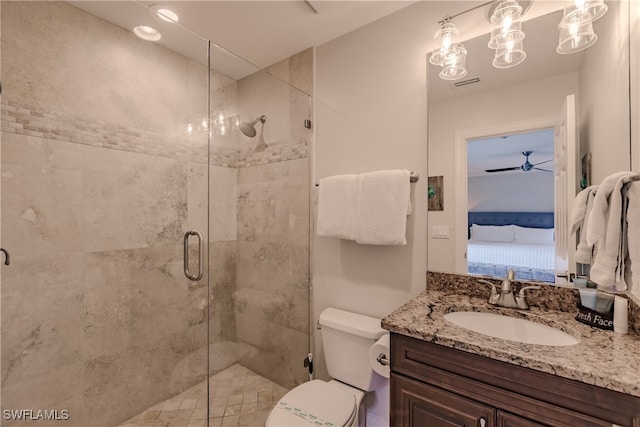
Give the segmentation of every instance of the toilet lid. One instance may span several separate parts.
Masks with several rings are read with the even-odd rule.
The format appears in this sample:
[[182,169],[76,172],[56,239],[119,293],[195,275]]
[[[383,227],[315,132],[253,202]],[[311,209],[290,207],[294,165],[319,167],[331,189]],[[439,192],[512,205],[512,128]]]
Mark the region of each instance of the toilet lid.
[[320,380],[314,380],[302,384],[290,391],[276,404],[269,417],[268,427],[299,427],[308,426],[343,427],[352,421],[356,409],[355,396],[328,383]]

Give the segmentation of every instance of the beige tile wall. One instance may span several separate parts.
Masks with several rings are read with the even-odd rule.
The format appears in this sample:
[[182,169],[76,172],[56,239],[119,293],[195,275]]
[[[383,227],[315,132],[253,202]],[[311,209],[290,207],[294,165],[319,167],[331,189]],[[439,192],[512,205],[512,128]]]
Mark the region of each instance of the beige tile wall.
[[[2,409],[69,409],[69,426],[112,426],[206,378],[207,312],[207,282],[191,283],[182,274],[182,233],[191,228],[207,229],[207,134],[186,135],[185,125],[189,112],[207,109],[207,68],[160,47],[137,39],[133,34],[61,2],[13,2],[2,9],[2,61],[3,65],[2,128],[3,245],[11,249],[13,265],[2,276]],[[216,271],[227,271],[237,245],[224,242],[235,234],[235,208],[228,208],[232,216],[216,217],[216,241],[211,243],[212,264],[222,264]],[[212,178],[235,186],[235,168],[238,151],[221,143],[215,146]],[[234,102],[235,81],[212,72],[213,86],[224,102]],[[235,197],[235,190],[225,189],[215,201],[221,205]],[[214,284],[221,289],[234,275],[216,273]],[[224,325],[213,323],[214,328],[221,331]]]
[[[267,113],[263,136],[269,149],[255,153],[255,142],[237,133],[214,134],[208,174],[206,133],[185,134],[185,123],[206,109],[206,68],[158,46],[139,40],[132,34],[61,2],[8,2],[2,7],[2,177],[3,245],[12,251],[12,266],[3,271],[2,302],[2,408],[69,409],[72,418],[65,426],[111,426],[206,378],[207,312],[212,316],[210,342],[216,350],[222,342],[237,341],[257,347],[244,361],[245,365],[289,388],[307,378],[301,363],[308,350],[309,248],[309,131],[301,125],[308,114],[312,58],[309,50],[238,82],[211,71],[211,107],[248,120]],[[208,260],[211,268],[197,285],[186,280],[182,272],[182,235],[187,229],[207,229],[207,190],[210,197]],[[221,369],[236,361],[214,352],[213,365]],[[306,94],[282,82],[295,83]],[[206,284],[211,283],[209,300]]]

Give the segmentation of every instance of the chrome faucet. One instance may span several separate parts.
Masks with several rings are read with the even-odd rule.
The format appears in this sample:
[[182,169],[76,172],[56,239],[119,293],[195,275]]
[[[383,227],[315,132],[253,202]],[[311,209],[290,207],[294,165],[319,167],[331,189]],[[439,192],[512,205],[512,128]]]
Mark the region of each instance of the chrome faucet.
[[542,289],[538,286],[525,286],[521,288],[519,293],[515,296],[511,281],[512,282],[516,276],[514,270],[510,269],[507,274],[507,278],[502,283],[499,293],[494,283],[484,280],[478,280],[482,283],[489,284],[491,287],[491,294],[488,301],[489,304],[501,307],[522,309],[527,310],[529,306],[526,300],[525,291],[531,289]]

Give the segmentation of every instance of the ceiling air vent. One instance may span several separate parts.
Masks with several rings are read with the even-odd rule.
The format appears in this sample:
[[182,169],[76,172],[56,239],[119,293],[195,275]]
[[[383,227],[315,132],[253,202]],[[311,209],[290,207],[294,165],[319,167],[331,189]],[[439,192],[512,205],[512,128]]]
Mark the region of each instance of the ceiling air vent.
[[480,78],[478,77],[474,77],[476,78],[472,78],[464,80],[458,81],[451,84],[455,88],[466,86],[473,84],[479,83],[480,82]]

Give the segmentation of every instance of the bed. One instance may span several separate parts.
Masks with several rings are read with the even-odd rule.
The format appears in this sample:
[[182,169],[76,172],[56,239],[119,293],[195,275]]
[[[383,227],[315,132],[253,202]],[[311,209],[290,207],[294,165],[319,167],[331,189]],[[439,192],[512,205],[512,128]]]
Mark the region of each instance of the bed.
[[514,269],[516,273],[516,279],[548,282],[555,283],[555,269],[554,216],[553,212],[468,212],[469,231],[467,249],[468,274],[506,277],[508,269]]

